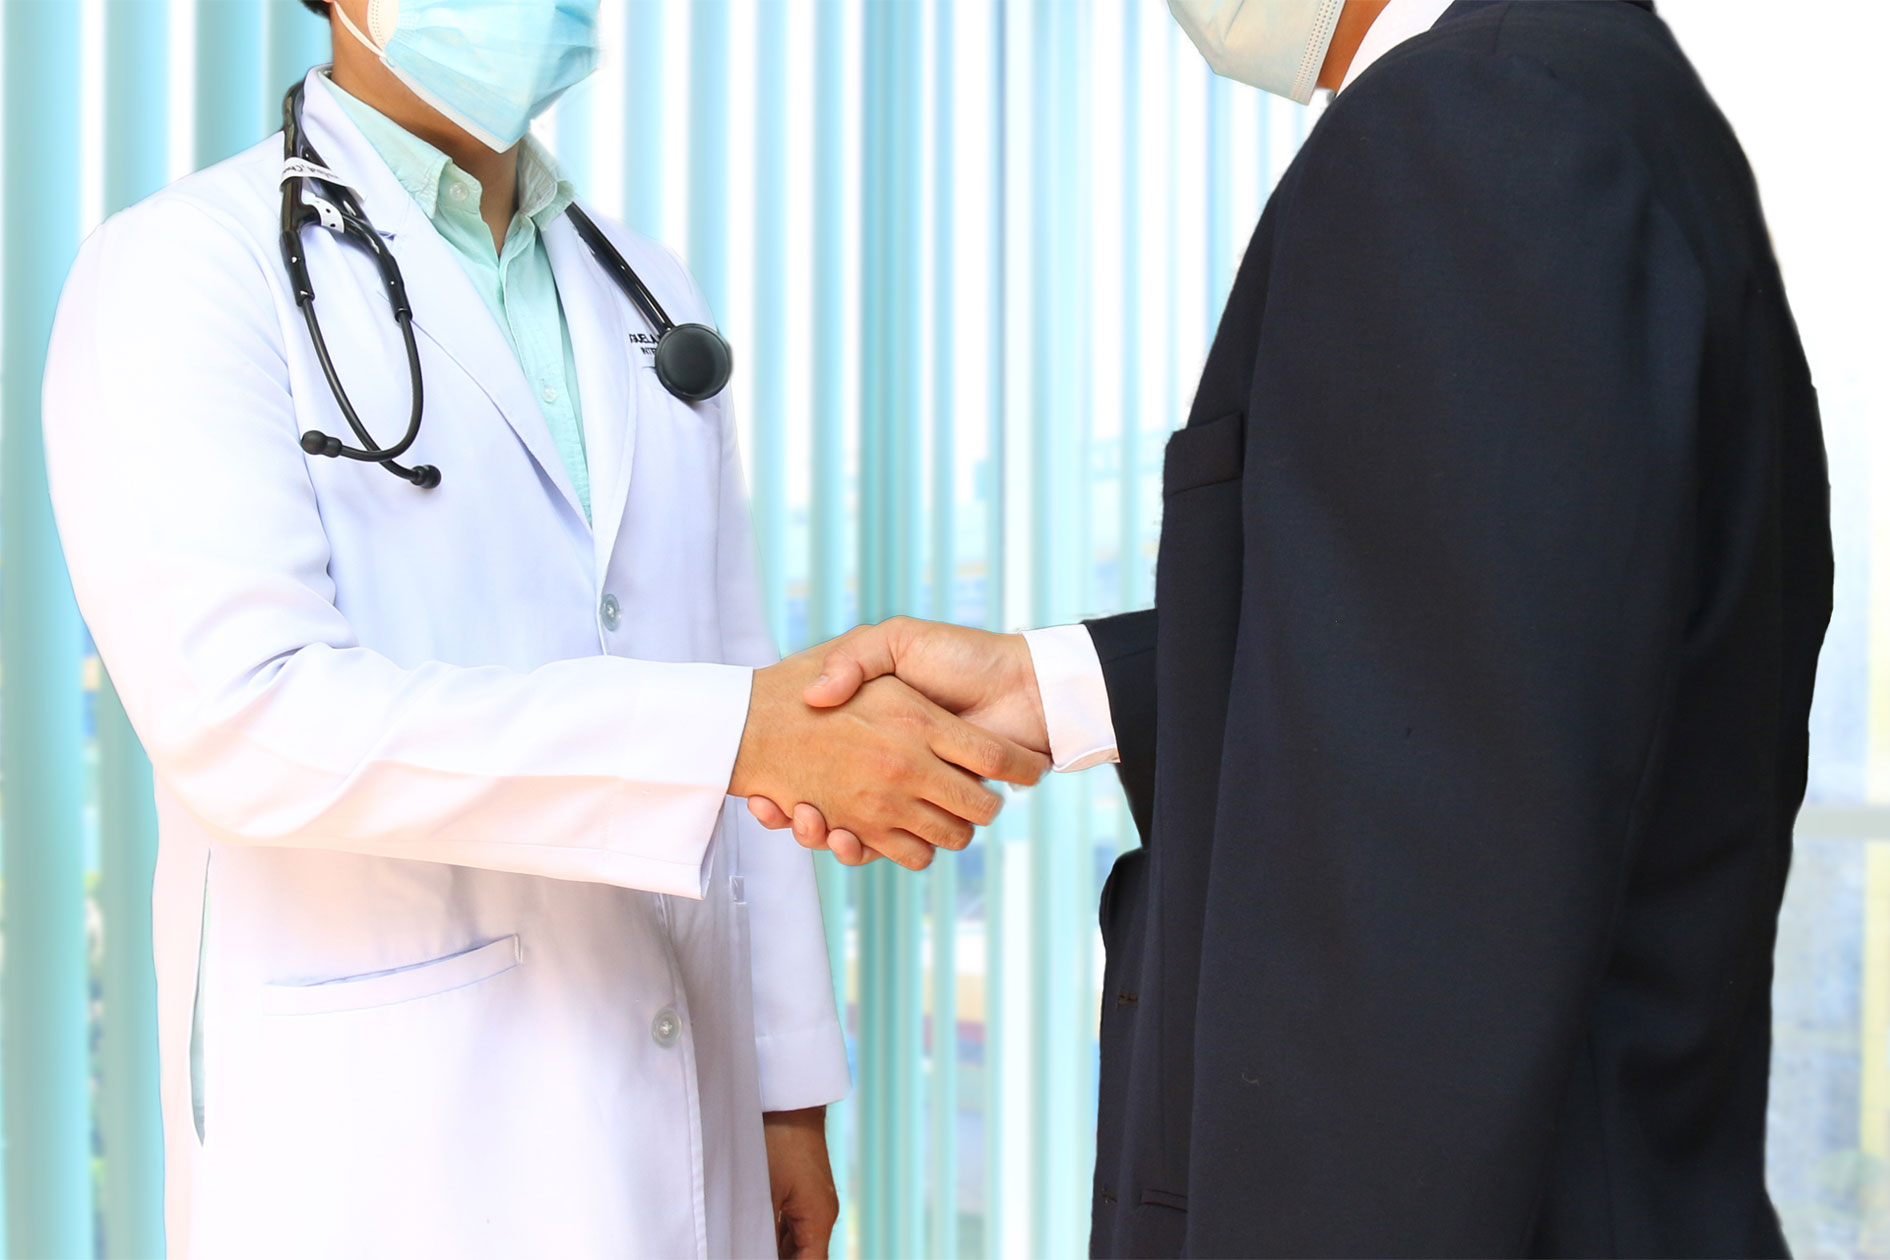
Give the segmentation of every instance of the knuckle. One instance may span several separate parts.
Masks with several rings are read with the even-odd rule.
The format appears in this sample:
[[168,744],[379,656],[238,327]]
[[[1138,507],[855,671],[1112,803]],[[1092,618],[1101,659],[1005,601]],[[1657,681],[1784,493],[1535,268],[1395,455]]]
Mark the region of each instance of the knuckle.
[[989,734],[974,736],[968,750],[974,765],[967,767],[986,777],[996,776],[1006,768],[1005,746]]

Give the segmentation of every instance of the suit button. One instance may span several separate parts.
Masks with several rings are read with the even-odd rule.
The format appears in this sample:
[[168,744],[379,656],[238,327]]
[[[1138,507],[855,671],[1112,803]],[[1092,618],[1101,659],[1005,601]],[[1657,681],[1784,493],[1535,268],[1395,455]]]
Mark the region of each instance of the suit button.
[[607,630],[614,631],[619,627],[621,616],[621,606],[615,594],[605,594],[600,604],[600,616],[602,623]]
[[652,1038],[660,1046],[666,1048],[674,1046],[681,1034],[681,1019],[677,1012],[670,1008],[665,1008],[657,1014],[652,1024]]

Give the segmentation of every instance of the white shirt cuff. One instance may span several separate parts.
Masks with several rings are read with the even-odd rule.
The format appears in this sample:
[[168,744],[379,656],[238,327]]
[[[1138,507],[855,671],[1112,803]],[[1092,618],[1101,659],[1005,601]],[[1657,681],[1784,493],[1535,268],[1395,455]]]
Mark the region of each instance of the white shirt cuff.
[[1090,634],[1079,624],[1024,631],[1023,635],[1032,658],[1046,722],[1054,770],[1061,772],[1075,771],[1118,760],[1118,749],[1103,671]]

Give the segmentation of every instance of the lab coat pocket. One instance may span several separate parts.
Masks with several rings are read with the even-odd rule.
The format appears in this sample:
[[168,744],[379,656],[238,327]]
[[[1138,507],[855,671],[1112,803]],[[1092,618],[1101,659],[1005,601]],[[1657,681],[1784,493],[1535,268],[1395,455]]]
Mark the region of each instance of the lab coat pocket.
[[263,987],[260,1003],[261,1014],[273,1016],[319,1015],[365,1010],[410,1002],[474,985],[509,971],[522,961],[522,945],[514,934],[465,951],[397,969],[306,984],[270,984]]
[[[521,1173],[513,1158],[468,1158],[467,1152],[518,1151],[537,1141],[552,1153],[571,1119],[546,1113],[534,1085],[562,1062],[533,1005],[519,937],[509,935],[464,951],[399,969],[311,984],[260,985],[254,1011],[240,1010],[207,1031],[206,1176],[219,1187],[221,1255],[368,1256],[534,1254],[528,1239],[493,1227],[497,1218],[518,1229],[523,1213],[503,1208],[519,1199]],[[573,1210],[570,1204],[546,1198],[545,1215]]]

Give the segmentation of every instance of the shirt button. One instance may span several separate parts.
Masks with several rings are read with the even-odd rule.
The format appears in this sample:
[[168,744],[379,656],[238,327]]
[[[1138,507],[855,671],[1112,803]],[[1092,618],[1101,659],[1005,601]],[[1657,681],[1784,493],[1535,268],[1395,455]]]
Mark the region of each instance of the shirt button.
[[468,191],[465,185],[456,182],[448,185],[448,194],[451,199],[458,202],[464,202],[468,196]]
[[653,1020],[651,1029],[653,1040],[660,1046],[666,1048],[674,1046],[680,1036],[682,1024],[679,1014],[671,1008],[664,1008]]
[[544,402],[548,403],[552,403],[556,401],[558,397],[558,392],[555,387],[547,386],[541,390],[541,396]]
[[600,603],[600,617],[604,626],[608,630],[614,631],[619,627],[621,616],[621,608],[617,597],[612,594],[605,594]]

